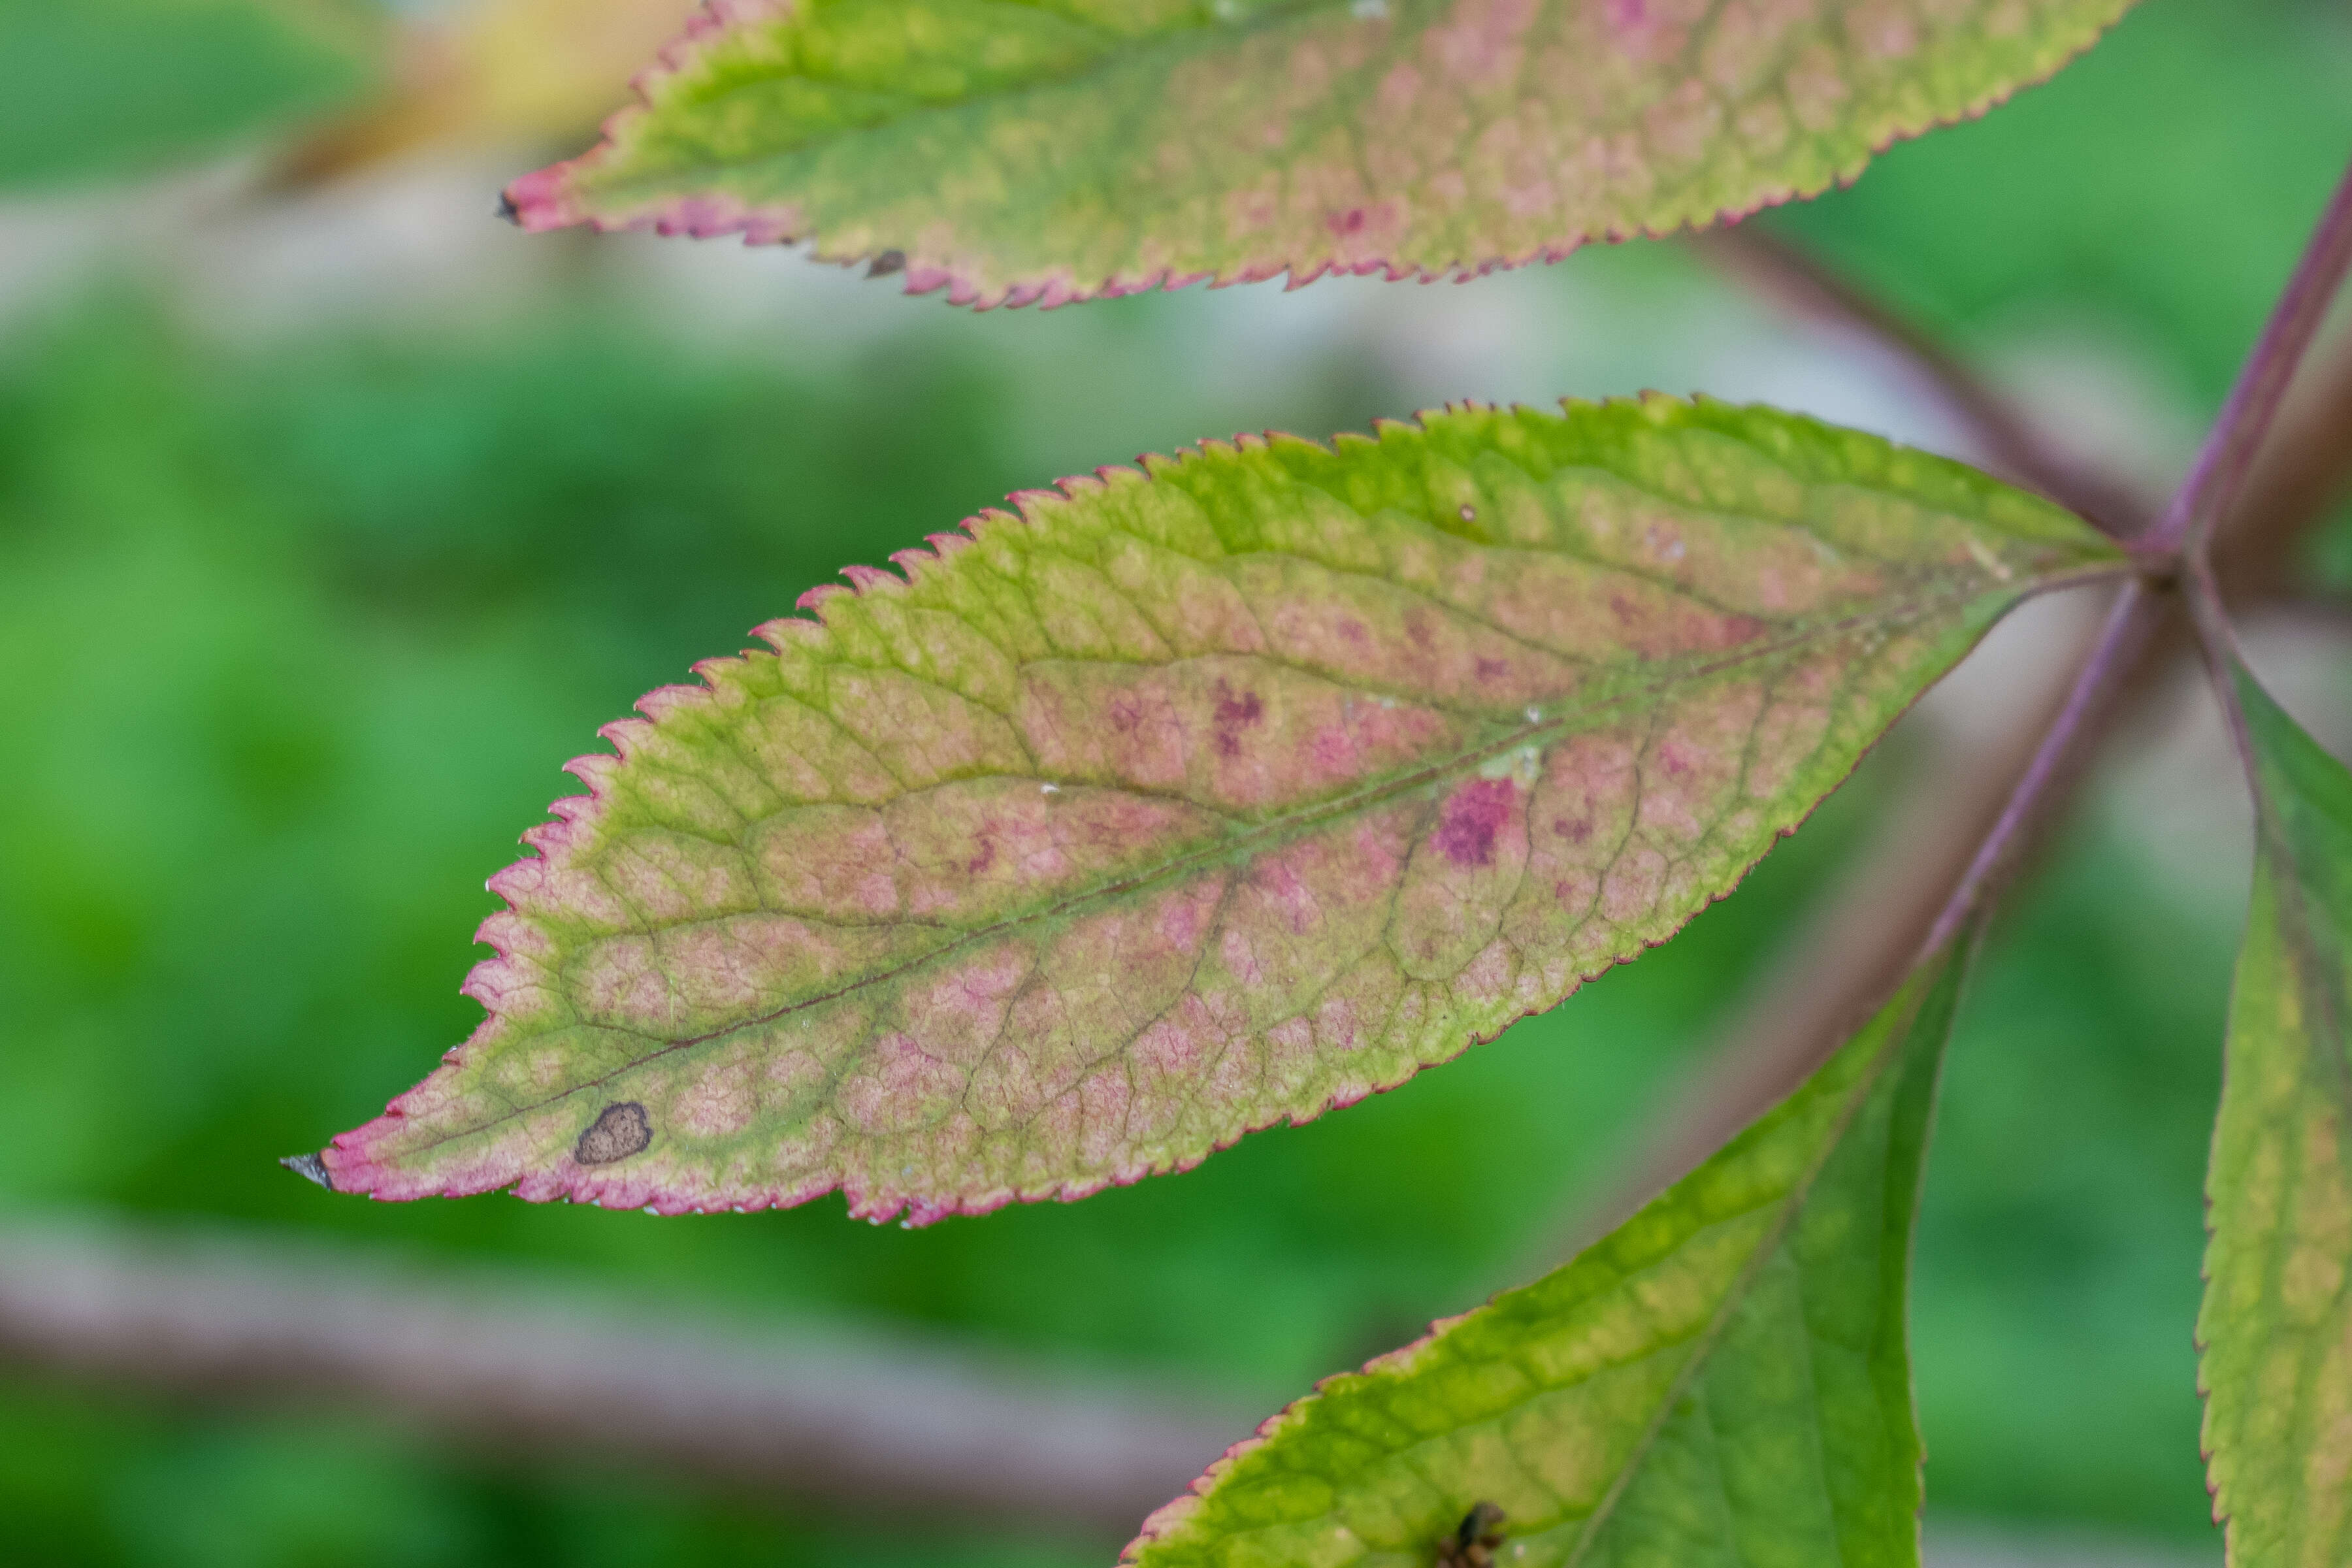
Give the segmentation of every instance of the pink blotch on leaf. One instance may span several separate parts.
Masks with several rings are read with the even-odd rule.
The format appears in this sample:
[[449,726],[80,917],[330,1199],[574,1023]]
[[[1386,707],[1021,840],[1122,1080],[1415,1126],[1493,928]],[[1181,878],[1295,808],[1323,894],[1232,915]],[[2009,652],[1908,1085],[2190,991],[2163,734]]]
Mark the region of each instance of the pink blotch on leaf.
[[1444,81],[1475,90],[1506,88],[1519,76],[1524,57],[1523,39],[1536,11],[1532,0],[1456,0],[1445,17],[1423,36],[1420,54]]
[[1223,877],[1203,878],[1191,888],[1160,902],[1158,916],[1158,932],[1172,950],[1188,953],[1196,952],[1206,933],[1209,921],[1222,895],[1224,885]]
[[1216,683],[1213,716],[1213,742],[1220,754],[1231,757],[1238,754],[1241,748],[1240,732],[1256,726],[1263,718],[1263,703],[1255,692],[1234,693],[1227,682],[1221,680]]
[[1307,749],[1317,776],[1326,778],[1345,778],[1358,772],[1359,759],[1354,739],[1343,725],[1326,725],[1316,730],[1309,740]]
[[749,1126],[760,1109],[754,1079],[758,1066],[747,1057],[737,1055],[709,1064],[678,1097],[672,1110],[683,1128],[693,1134],[708,1137],[732,1136]]
[[1317,1024],[1320,1042],[1328,1050],[1352,1051],[1363,1043],[1356,1005],[1352,999],[1341,995],[1324,998],[1318,1010]]
[[951,1106],[965,1086],[965,1073],[926,1052],[910,1036],[894,1033],[877,1040],[869,1065],[843,1084],[835,1099],[845,1114],[868,1136],[908,1131],[938,1118]]
[[1440,821],[1432,841],[1436,848],[1456,866],[1481,867],[1493,864],[1496,837],[1513,816],[1517,789],[1510,779],[1477,780],[1465,784],[1449,796],[1441,809]]

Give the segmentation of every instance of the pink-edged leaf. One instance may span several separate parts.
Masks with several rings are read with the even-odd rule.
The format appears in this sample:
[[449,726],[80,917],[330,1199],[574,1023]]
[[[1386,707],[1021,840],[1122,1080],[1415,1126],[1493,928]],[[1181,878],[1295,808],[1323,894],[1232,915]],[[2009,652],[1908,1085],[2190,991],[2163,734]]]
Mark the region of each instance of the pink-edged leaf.
[[1584,977],[1667,938],[1834,787],[1880,731],[2025,594],[2120,569],[2115,549],[2078,520],[1962,466],[1777,412],[1656,397],[1552,412],[1463,407],[1326,446],[1276,436],[1065,482],[873,571],[803,601],[817,613],[761,628],[773,649],[698,666],[703,685],[659,689],[606,733],[619,750],[571,764],[589,784],[491,885],[512,904],[481,931],[499,951],[467,983],[491,1016],[438,1071],[321,1156],[333,1186],[393,1198],[492,1190],[669,1210],[791,1204],[840,1187],[859,1215],[929,1219],[1181,1169],[1251,1129],[1355,1100],[1561,999]]
[[910,291],[945,287],[959,303],[1055,302],[1199,280],[1310,279],[1330,270],[1434,277],[1558,257],[1583,242],[1704,224],[1852,180],[1876,149],[1989,106],[2056,69],[2128,8],[2125,0],[713,0],[703,17],[636,82],[643,104],[613,119],[599,147],[515,183],[508,198],[527,228],[574,225],[813,242],[819,257],[904,267]]

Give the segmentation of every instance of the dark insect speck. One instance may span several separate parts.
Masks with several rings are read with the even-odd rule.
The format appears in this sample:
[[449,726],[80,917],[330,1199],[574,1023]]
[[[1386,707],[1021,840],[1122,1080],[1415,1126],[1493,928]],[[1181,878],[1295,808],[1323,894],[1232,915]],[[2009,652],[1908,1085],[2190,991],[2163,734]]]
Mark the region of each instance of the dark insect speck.
[[1504,1542],[1505,1510],[1492,1501],[1481,1500],[1466,1514],[1454,1532],[1442,1542],[1433,1568],[1493,1568],[1496,1550]]
[[904,251],[893,248],[880,253],[870,261],[866,274],[869,279],[885,277],[902,271],[908,263]]
[[520,225],[520,208],[509,195],[501,193],[497,211],[498,216],[511,224]]
[[649,1116],[641,1102],[629,1101],[608,1104],[578,1140],[573,1158],[581,1165],[600,1165],[620,1161],[645,1150],[652,1140]]

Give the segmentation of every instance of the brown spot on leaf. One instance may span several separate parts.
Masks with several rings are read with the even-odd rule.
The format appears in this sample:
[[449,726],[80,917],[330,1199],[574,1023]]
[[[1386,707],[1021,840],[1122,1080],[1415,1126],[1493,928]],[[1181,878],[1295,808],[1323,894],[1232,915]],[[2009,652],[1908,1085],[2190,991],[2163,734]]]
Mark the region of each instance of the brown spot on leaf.
[[575,1161],[581,1165],[598,1165],[614,1163],[644,1151],[651,1142],[650,1120],[643,1104],[635,1100],[608,1104],[580,1138],[574,1151]]
[[873,258],[868,267],[866,275],[870,279],[892,275],[903,271],[907,265],[907,258],[902,250],[893,248],[884,251]]
[[1516,786],[1507,779],[1473,781],[1454,792],[1443,805],[1440,823],[1433,839],[1435,847],[1458,867],[1492,865],[1496,835],[1509,820],[1516,798]]

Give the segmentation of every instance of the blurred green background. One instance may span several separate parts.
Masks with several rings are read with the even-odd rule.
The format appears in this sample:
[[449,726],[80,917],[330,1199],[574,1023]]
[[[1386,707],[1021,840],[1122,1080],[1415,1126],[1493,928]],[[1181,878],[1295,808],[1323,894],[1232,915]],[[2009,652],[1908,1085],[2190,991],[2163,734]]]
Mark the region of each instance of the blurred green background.
[[[682,328],[659,268],[730,268],[730,299],[800,287],[801,260],[735,251],[674,264],[637,242],[539,238],[529,286],[421,310],[237,314],[185,280],[222,230],[295,225],[356,197],[271,184],[274,150],[371,72],[236,24],[177,47],[188,112],[136,116],[120,148],[40,160],[0,129],[0,243],[152,214],[227,157],[246,182],[156,243],[92,245],[7,290],[0,323],[0,647],[11,808],[0,814],[0,1213],[281,1228],[431,1258],[527,1263],[612,1288],[690,1291],[751,1314],[856,1319],[1233,1393],[1267,1408],[1477,1300],[1577,1212],[1903,778],[1897,746],[1683,938],[1442,1070],[1309,1128],[1259,1134],[1181,1178],[912,1232],[852,1224],[833,1199],[792,1213],[665,1219],[484,1200],[394,1206],[330,1197],[274,1163],[367,1118],[474,1026],[478,1007],[457,994],[497,870],[600,724],[851,561],[873,561],[1048,475],[1266,423],[1317,435],[1408,410],[1448,350],[1524,313],[1511,374],[1558,394],[1622,393],[1725,366],[1738,394],[1787,380],[1778,338],[1675,247],[1637,246],[1453,291],[1351,284],[1170,296],[977,318],[858,285],[859,330],[816,331],[809,310],[750,332]],[[2095,805],[2004,926],[1955,1045],[1920,1245],[1916,1337],[1934,1516],[2105,1531],[2216,1560],[2198,1456],[2193,1359],[2202,1165],[2236,914],[2227,876],[2182,882]],[[2352,12],[2324,0],[2149,0],[2097,51],[1991,117],[1893,151],[1853,189],[1766,220],[1864,276],[2096,431],[2147,409],[2147,461],[2166,465],[2221,395],[2352,141]],[[1020,1564],[1107,1563],[1118,1542],[742,1497],[561,1460],[454,1451],[352,1410],[287,1414],[145,1398],[0,1372],[0,1559],[24,1564]],[[0,80],[63,80],[67,46],[0,3]],[[75,34],[76,70],[153,72],[132,26]],[[1748,359],[1697,350],[1669,321],[1748,321]],[[1311,321],[1262,374],[1233,321],[1270,322]],[[1868,405],[1868,388],[1813,348],[1800,389]],[[450,233],[484,226],[494,174],[451,197]],[[2340,524],[2314,545],[2315,582],[2352,552]],[[2051,373],[2050,344],[2082,346],[2096,374]],[[1412,332],[1375,332],[1395,299]]]

